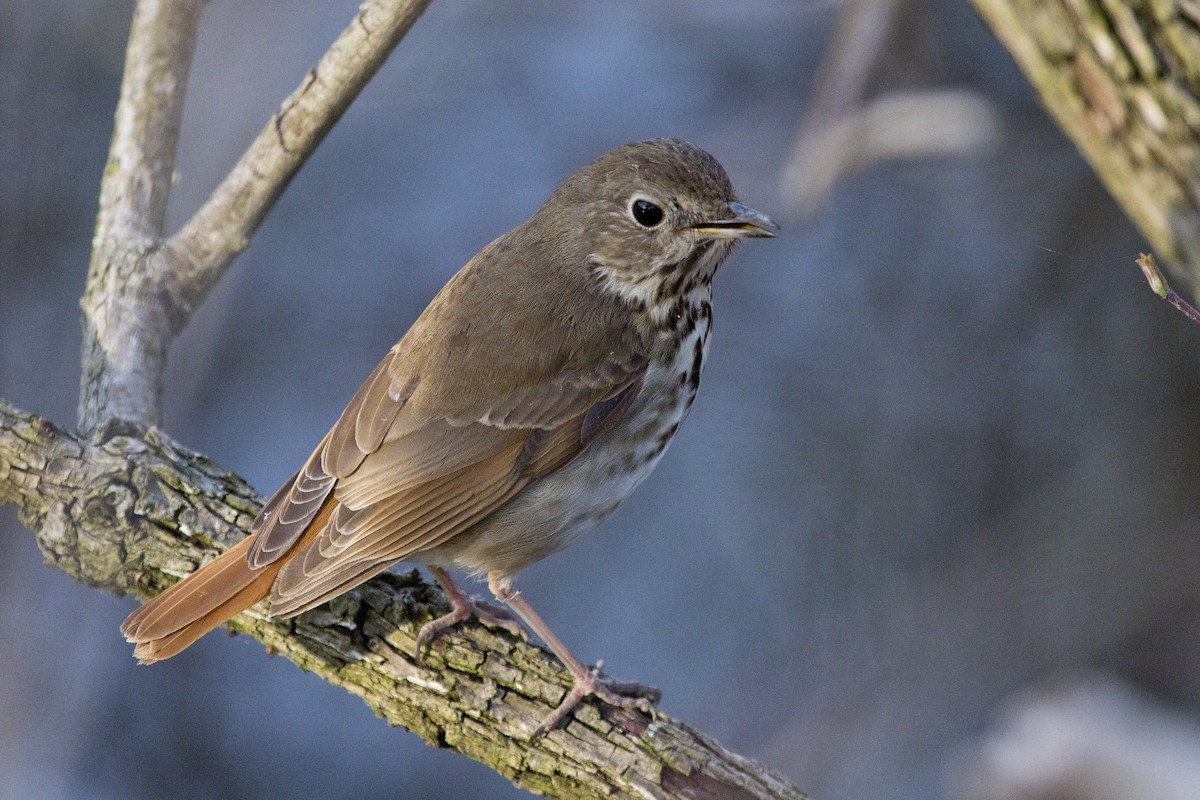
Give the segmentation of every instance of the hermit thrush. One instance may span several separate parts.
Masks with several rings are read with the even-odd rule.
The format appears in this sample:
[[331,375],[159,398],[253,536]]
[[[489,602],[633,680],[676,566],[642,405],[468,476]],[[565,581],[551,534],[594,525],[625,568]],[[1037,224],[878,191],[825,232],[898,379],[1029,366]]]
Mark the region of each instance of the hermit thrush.
[[564,547],[611,514],[654,468],[693,403],[709,341],[712,277],[738,238],[774,236],[778,228],[769,218],[738,203],[726,172],[710,154],[682,140],[662,139],[624,145],[602,156],[567,179],[530,219],[488,245],[453,277],[367,379],[302,468],[269,499],[246,540],[132,613],[121,627],[142,663],[168,658],[258,600],[269,597],[271,614],[286,617],[311,609],[403,560],[426,564],[448,595],[453,611],[423,626],[417,652],[439,631],[474,614],[493,624],[515,624],[495,608],[468,598],[451,582],[446,566],[486,575],[489,587],[555,652],[574,676],[574,688],[540,729],[554,727],[588,694],[615,705],[648,709],[647,697],[615,691],[572,655],[512,586],[515,573]]

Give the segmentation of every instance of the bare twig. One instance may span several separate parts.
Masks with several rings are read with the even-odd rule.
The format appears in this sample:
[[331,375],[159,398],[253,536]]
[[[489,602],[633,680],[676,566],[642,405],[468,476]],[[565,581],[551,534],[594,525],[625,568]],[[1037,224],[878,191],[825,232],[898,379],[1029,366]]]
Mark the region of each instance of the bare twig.
[[165,245],[161,253],[167,286],[180,313],[180,324],[185,321],[248,241],[287,184],[429,4],[431,0],[370,0],[362,5],[356,17],[309,72],[299,87],[285,100],[236,165],[198,212]]
[[895,27],[903,0],[845,0],[832,37],[827,45],[817,72],[807,114],[810,123],[835,120],[852,110],[863,98],[871,75],[885,49],[885,44]]
[[163,243],[161,227],[173,162],[175,137],[201,0],[142,0],[138,7],[127,56],[127,68],[101,206],[91,271],[83,300],[84,320],[83,372],[79,415],[80,429],[88,433],[111,417],[153,426],[158,420],[167,346],[236,255],[247,246],[249,239],[289,181],[427,6],[431,0],[366,0],[353,20],[275,114],[213,195],[179,232]]
[[784,191],[794,212],[803,215],[816,211],[837,182],[858,171],[881,161],[915,157],[963,157],[977,155],[994,147],[1001,125],[992,104],[974,92],[958,89],[935,89],[919,92],[895,92],[866,103],[823,125],[809,129],[798,139],[784,174]]
[[[840,149],[829,150],[813,144],[828,137],[824,134],[862,101],[869,79],[895,23],[901,0],[845,0],[833,33],[824,50],[807,103],[807,110],[782,172],[781,191],[796,213],[809,213],[820,201],[827,190],[842,172]],[[816,182],[822,185],[814,190],[809,184],[813,165],[820,165],[827,176]]]
[[1179,295],[1167,282],[1153,255],[1149,254],[1140,254],[1136,262],[1142,271],[1153,291],[1168,302],[1195,323],[1200,324],[1200,310],[1198,310]]

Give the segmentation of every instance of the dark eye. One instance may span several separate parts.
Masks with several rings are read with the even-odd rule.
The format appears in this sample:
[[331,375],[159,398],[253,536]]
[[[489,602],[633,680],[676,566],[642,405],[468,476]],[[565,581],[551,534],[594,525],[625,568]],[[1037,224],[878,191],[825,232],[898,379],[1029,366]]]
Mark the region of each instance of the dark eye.
[[635,220],[644,227],[653,228],[663,220],[664,214],[661,208],[648,200],[642,199],[636,199],[632,205],[632,213]]

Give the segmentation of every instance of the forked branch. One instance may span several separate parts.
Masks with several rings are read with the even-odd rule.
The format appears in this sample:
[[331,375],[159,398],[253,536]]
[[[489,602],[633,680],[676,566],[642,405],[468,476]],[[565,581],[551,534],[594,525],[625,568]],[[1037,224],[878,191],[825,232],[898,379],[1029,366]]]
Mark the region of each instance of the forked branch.
[[173,236],[164,241],[162,227],[168,197],[181,110],[202,0],[141,0],[135,12],[109,160],[102,185],[96,237],[82,308],[84,333],[79,421],[81,431],[90,432],[112,417],[151,426],[158,423],[167,347],[236,255],[240,253],[287,184],[427,6],[431,0],[367,0],[351,22],[264,127],[241,159],[200,210]]

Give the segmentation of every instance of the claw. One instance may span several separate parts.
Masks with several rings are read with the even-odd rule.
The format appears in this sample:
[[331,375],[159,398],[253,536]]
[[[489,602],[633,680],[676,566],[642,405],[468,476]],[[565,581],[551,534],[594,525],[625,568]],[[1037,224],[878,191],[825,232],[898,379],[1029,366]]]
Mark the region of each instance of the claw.
[[602,681],[599,676],[604,662],[600,661],[582,676],[577,676],[573,687],[555,710],[534,729],[530,740],[536,740],[558,727],[582,700],[590,695],[611,706],[638,711],[653,716],[654,706],[661,698],[661,690],[636,683]]
[[527,640],[527,634],[520,624],[504,609],[474,597],[469,597],[461,592],[444,571],[434,568],[430,568],[434,576],[442,586],[452,607],[450,612],[434,619],[422,626],[417,637],[415,651],[415,659],[418,664],[422,663],[426,649],[434,638],[448,628],[473,617],[488,628],[501,628],[523,640]]
[[499,628],[504,630],[523,641],[528,641],[528,635],[524,627],[506,610],[474,596],[471,600],[474,607],[474,614],[480,623],[489,628]]
[[637,710],[654,717],[653,705],[662,697],[659,690],[634,683],[613,683],[602,681],[598,678],[604,662],[599,660],[594,668],[587,668],[551,630],[513,586],[511,576],[502,573],[488,572],[488,584],[494,595],[509,606],[550,648],[574,677],[574,685],[559,705],[534,731],[531,739],[537,739],[559,725],[584,698],[593,695],[608,705],[629,710]]

